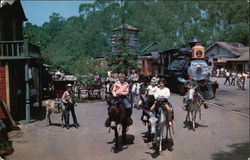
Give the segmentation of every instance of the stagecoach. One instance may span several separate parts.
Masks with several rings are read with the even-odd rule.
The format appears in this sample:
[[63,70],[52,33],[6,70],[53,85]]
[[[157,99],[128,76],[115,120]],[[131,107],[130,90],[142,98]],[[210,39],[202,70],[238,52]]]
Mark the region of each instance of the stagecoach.
[[88,93],[88,98],[91,99],[100,99],[104,100],[105,98],[105,86],[103,81],[101,80],[96,82],[92,81],[92,83],[89,83],[87,87]]
[[71,84],[73,87],[72,89],[76,92],[75,84],[77,83],[77,78],[75,76],[69,75],[65,75],[67,76],[63,76],[65,77],[61,79],[53,79],[53,88],[54,98],[61,98],[64,92],[65,90],[66,92],[66,86],[67,84]]

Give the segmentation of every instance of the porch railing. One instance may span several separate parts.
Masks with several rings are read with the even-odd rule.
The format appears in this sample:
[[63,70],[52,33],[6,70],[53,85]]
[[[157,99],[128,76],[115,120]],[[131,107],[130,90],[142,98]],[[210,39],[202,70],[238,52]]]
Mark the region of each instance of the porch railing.
[[16,41],[0,41],[0,60],[17,59],[21,59],[36,58],[40,58],[40,49],[39,47],[35,45],[30,43],[25,39],[26,40]]
[[23,41],[0,41],[0,57],[7,57],[20,56],[24,56],[23,47],[23,43],[24,45]]

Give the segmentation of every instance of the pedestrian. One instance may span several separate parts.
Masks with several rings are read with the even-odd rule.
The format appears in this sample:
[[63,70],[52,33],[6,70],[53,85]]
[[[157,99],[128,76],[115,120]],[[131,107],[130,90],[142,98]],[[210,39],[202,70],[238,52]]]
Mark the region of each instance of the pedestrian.
[[219,77],[220,73],[220,71],[217,67],[216,72],[216,77]]
[[238,89],[242,89],[242,78],[243,76],[241,70],[239,73],[238,71],[237,78],[237,85]]
[[243,72],[242,76],[243,82],[242,81],[243,85],[242,83],[243,87],[242,85],[242,90],[245,90],[245,81],[246,81],[248,77],[247,73]]
[[236,72],[234,70],[231,74],[231,85],[234,86],[235,86],[235,80],[237,76]]
[[230,72],[228,71],[226,71],[225,76],[225,80],[224,84],[225,86],[228,81],[229,85],[230,87]]
[[225,71],[223,67],[220,69],[220,77],[224,77],[224,71]]
[[75,113],[75,109],[76,103],[74,99],[75,99],[74,96],[74,91],[72,90],[72,86],[71,84],[67,84],[66,88],[68,89],[63,93],[62,100],[62,101],[65,106],[65,111],[64,115],[65,119],[65,123],[68,130],[69,128],[69,123],[70,111],[72,115],[75,128],[78,128],[79,126],[79,124],[77,122],[77,118]]

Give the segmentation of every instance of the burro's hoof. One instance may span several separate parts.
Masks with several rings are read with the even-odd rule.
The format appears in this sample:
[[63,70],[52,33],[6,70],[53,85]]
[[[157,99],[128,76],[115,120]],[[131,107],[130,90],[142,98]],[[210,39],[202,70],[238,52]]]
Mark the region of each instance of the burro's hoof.
[[206,109],[208,109],[209,108],[207,104],[205,102],[204,107]]

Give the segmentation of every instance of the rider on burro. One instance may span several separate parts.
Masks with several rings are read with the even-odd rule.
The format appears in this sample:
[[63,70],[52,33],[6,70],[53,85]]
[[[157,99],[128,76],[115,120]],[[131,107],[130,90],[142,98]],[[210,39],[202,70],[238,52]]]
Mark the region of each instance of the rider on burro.
[[[185,85],[188,90],[188,91],[184,97],[183,101],[184,105],[183,110],[187,111],[185,110],[187,110],[187,107],[189,103],[192,99],[193,98],[188,96],[190,95],[187,93],[191,91],[191,89],[194,89],[195,90],[198,86],[197,82],[193,79],[193,75],[191,73],[189,74],[188,75],[188,80],[187,80]],[[208,107],[204,100],[203,96],[198,92],[197,93],[197,94],[202,102],[202,103],[204,106],[204,108],[207,108]]]
[[168,99],[170,96],[170,91],[166,86],[165,88],[166,83],[164,79],[161,79],[159,82],[159,86],[156,90],[154,94],[154,96],[155,100],[156,100],[154,105],[152,106],[150,110],[152,111],[156,110],[156,116],[157,114],[157,109],[155,110],[155,106],[156,106],[160,105],[158,103],[159,100],[163,101],[163,107],[164,107],[163,109],[167,112],[171,113],[172,117],[167,117],[172,120],[167,122],[169,123],[166,125],[172,126],[173,124],[172,125],[172,121],[174,118],[174,113],[173,108],[171,104],[168,100]]
[[128,126],[132,125],[133,122],[131,118],[132,112],[132,108],[127,96],[128,96],[129,92],[129,87],[127,82],[125,82],[125,76],[126,78],[125,74],[121,73],[119,75],[119,81],[115,82],[112,88],[112,91],[111,91],[114,98],[111,101],[111,103],[115,103],[114,101],[118,100],[116,99],[118,98],[122,98],[122,104],[126,111],[128,115]]

